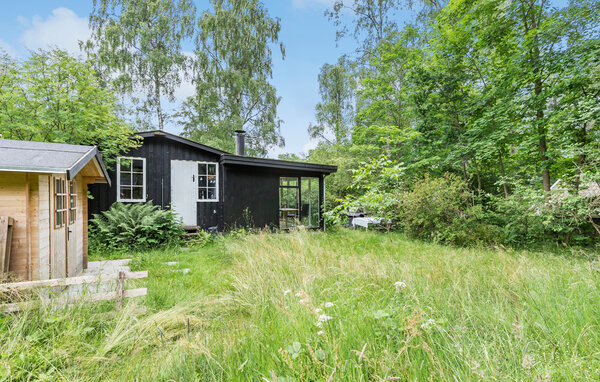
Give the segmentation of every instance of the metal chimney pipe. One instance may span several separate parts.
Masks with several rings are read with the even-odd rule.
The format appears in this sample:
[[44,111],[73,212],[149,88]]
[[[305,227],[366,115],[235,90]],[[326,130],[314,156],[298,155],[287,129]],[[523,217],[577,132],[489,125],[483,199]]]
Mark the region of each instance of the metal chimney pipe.
[[235,154],[240,156],[244,156],[245,154],[245,136],[246,132],[243,130],[235,130],[236,145],[235,146]]

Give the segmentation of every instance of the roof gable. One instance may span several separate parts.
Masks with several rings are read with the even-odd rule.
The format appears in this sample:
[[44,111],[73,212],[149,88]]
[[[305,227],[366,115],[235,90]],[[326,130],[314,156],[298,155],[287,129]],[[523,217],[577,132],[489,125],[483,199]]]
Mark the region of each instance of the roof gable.
[[97,160],[106,181],[110,183],[110,179],[100,156],[98,149],[94,146],[75,145],[67,144],[43,142],[0,139],[0,171],[38,172],[49,173],[65,173],[68,179],[73,179],[77,173],[87,165],[93,159]]
[[181,143],[192,147],[210,152],[219,155],[228,153],[210,146],[204,145],[189,139],[170,133],[163,131],[156,131],[151,131],[139,132],[135,134],[143,138],[159,137],[163,137],[167,139]]

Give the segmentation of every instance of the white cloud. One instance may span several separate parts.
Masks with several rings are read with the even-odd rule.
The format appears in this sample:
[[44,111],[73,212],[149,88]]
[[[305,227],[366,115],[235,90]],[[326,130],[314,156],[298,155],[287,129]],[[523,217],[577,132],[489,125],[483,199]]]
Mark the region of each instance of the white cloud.
[[336,0],[292,0],[292,4],[295,8],[304,10],[308,7],[313,7],[317,6],[321,7],[325,6],[326,7],[331,7],[335,1]]
[[27,49],[33,50],[57,47],[65,50],[74,55],[80,55],[79,40],[86,41],[90,35],[87,18],[79,17],[76,13],[67,8],[55,8],[48,17],[44,19],[38,15],[33,16],[30,20],[23,17],[18,18],[20,23],[28,27],[23,34],[20,39]]
[[16,52],[12,46],[4,40],[0,39],[0,51],[3,51],[10,56],[14,58],[18,56]]

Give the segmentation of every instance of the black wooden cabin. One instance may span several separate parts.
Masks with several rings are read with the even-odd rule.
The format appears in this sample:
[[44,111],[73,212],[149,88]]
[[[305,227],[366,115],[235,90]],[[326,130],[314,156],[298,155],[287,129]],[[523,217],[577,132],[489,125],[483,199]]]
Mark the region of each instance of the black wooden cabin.
[[149,201],[164,208],[172,208],[181,218],[184,225],[189,228],[216,229],[220,231],[237,227],[265,227],[286,229],[301,225],[311,228],[323,228],[322,210],[325,185],[325,176],[336,171],[336,167],[312,163],[287,161],[244,156],[244,136],[242,131],[237,131],[235,155],[162,131],[150,131],[136,134],[142,138],[141,146],[122,155],[109,173],[113,185],[97,184],[88,186],[93,198],[88,202],[89,215],[107,210],[114,202],[132,203]]

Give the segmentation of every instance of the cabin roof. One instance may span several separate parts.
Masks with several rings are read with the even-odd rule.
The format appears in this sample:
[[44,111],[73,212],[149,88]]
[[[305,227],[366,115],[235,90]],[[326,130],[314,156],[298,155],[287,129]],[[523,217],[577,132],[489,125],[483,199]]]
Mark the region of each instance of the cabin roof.
[[214,148],[210,146],[204,145],[189,139],[170,133],[163,131],[155,130],[151,131],[139,132],[135,134],[143,138],[156,137],[163,137],[189,146],[210,152],[219,155],[228,153],[224,151]]
[[145,132],[139,132],[135,134],[144,138],[149,137],[164,137],[168,139],[219,155],[220,155],[222,164],[242,165],[293,170],[304,171],[309,171],[329,174],[337,171],[337,167],[333,166],[306,162],[298,162],[275,159],[261,158],[234,155],[222,150],[207,146],[165,131],[149,131]]
[[227,164],[244,165],[260,167],[276,168],[303,171],[310,171],[329,174],[337,171],[337,167],[335,166],[304,162],[298,162],[264,158],[260,158],[241,156],[229,154],[224,154],[221,156],[223,164]]
[[110,178],[104,165],[97,147],[93,146],[76,145],[56,143],[0,139],[0,171],[30,172],[53,173],[66,173],[68,181],[72,179],[92,160],[96,159],[101,169],[105,179],[110,185]]

